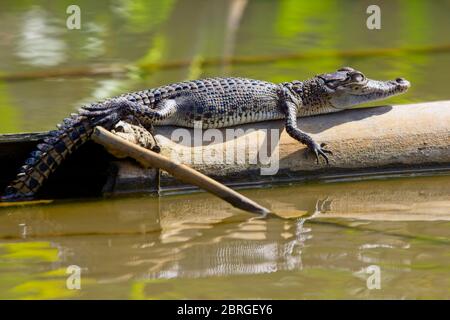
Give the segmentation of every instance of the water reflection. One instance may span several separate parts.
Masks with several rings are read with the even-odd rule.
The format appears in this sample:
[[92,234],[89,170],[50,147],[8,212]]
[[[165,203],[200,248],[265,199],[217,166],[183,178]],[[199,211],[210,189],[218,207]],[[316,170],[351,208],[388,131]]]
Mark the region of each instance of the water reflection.
[[[141,295],[147,284],[153,287],[154,281],[190,279],[239,279],[244,276],[264,275],[275,282],[288,275],[302,281],[301,287],[307,291],[318,281],[316,271],[325,269],[332,275],[351,283],[360,297],[367,295],[362,281],[367,265],[377,264],[389,275],[384,284],[405,281],[431,269],[436,277],[449,270],[449,257],[440,255],[450,243],[448,232],[450,214],[448,198],[450,185],[449,177],[430,178],[404,179],[395,181],[348,183],[344,184],[312,185],[268,190],[246,191],[249,195],[262,203],[270,195],[278,201],[270,201],[273,209],[280,213],[300,212],[301,217],[288,219],[261,219],[233,209],[227,204],[203,194],[167,197],[162,199],[140,198],[60,204],[22,208],[3,208],[0,212],[0,234],[4,240],[0,252],[0,273],[7,274],[13,272],[6,266],[13,262],[37,276],[35,266],[30,264],[28,259],[4,251],[4,247],[45,242],[53,250],[57,249],[57,260],[50,263],[38,258],[41,269],[49,271],[74,264],[84,267],[90,285],[80,295],[88,295],[100,291],[102,295],[109,296],[107,285],[121,285],[120,294],[128,294],[131,286],[141,283]],[[236,292],[246,297],[247,289],[240,288]],[[312,281],[311,285],[305,284],[304,276]],[[65,280],[63,275],[56,279]]]
[[106,44],[103,38],[104,33],[105,34],[106,30],[104,26],[100,24],[93,22],[89,22],[84,24],[86,35],[85,45],[83,47],[83,51],[88,58],[93,58],[101,56],[106,54]]
[[66,51],[67,47],[62,37],[62,30],[54,25],[52,20],[46,12],[38,7],[33,7],[24,14],[16,54],[21,58],[24,63],[34,66],[56,66],[63,62],[67,59]]

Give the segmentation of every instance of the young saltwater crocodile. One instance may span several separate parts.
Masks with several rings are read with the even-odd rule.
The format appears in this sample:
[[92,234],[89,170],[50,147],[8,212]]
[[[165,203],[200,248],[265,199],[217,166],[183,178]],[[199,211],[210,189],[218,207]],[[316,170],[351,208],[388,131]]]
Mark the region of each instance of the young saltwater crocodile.
[[344,67],[333,73],[318,75],[306,81],[295,81],[278,84],[263,81],[241,78],[215,78],[182,82],[147,90],[126,94],[82,107],[79,112],[64,120],[37,148],[21,169],[16,178],[6,189],[3,200],[15,200],[33,197],[51,173],[55,171],[62,161],[88,140],[95,126],[102,126],[110,130],[120,121],[131,118],[145,128],[149,128],[153,125],[173,125],[185,127],[193,127],[195,121],[201,121],[203,128],[218,128],[274,119],[285,119],[285,127],[288,134],[305,145],[315,153],[318,162],[320,155],[328,162],[326,154],[330,152],[297,127],[297,117],[336,112],[363,103],[382,99],[405,92],[410,86],[409,82],[401,78],[391,81],[379,81],[368,79],[360,72],[349,67]]

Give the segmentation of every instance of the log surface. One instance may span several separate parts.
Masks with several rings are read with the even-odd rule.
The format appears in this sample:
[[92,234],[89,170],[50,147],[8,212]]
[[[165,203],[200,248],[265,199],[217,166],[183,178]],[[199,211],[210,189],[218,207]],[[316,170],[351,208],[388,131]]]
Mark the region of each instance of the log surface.
[[[352,176],[393,173],[412,173],[422,171],[448,170],[450,165],[450,101],[438,101],[406,105],[386,106],[349,110],[330,114],[298,119],[298,124],[301,129],[312,135],[317,142],[327,144],[327,148],[334,151],[328,166],[323,162],[316,164],[315,159],[304,146],[289,136],[284,129],[283,121],[270,121],[240,126],[244,131],[251,129],[266,131],[273,129],[279,129],[278,144],[268,143],[271,148],[279,150],[279,169],[275,175],[261,175],[261,164],[241,163],[225,163],[213,164],[206,162],[191,163],[194,168],[223,182],[230,183],[245,183],[244,178],[249,182],[268,182],[272,181],[325,178],[344,176]],[[249,138],[250,144],[256,144],[258,133],[249,132],[235,140],[226,140],[222,143],[208,143],[192,148],[194,153],[210,154],[213,148],[236,145],[235,153],[248,154],[244,141]],[[171,138],[175,128],[162,127],[157,129],[156,137],[163,146],[162,153],[169,157],[190,152],[189,147],[173,142]],[[166,175],[161,175],[161,186],[175,187],[179,184]],[[225,135],[225,129],[219,131]],[[188,130],[194,135],[193,130]]]

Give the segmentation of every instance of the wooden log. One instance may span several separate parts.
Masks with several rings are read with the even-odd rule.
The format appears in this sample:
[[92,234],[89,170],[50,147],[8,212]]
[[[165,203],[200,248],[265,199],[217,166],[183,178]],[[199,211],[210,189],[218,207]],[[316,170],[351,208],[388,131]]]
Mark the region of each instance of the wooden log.
[[[194,130],[185,129],[193,139],[181,143],[177,142],[179,129],[171,127],[157,127],[156,138],[162,146],[162,154],[173,159],[179,158],[187,154],[191,156],[189,165],[205,174],[230,185],[248,185],[289,181],[324,180],[398,174],[416,174],[422,172],[449,171],[450,167],[450,101],[438,101],[417,104],[375,107],[350,110],[329,114],[298,119],[298,125],[320,143],[324,142],[333,153],[328,165],[323,162],[316,164],[315,159],[304,146],[289,136],[284,129],[283,121],[269,121],[244,125],[237,128],[245,134],[237,138],[226,138],[226,131],[234,128],[221,129],[217,131],[225,138],[223,142],[205,142],[195,147],[194,138]],[[250,163],[248,155],[253,152],[253,156],[264,153],[264,146],[254,149],[258,141],[267,144],[274,154],[273,166],[278,165],[278,169],[273,175],[263,175],[261,169],[269,166],[259,163]],[[234,150],[235,154],[246,156],[244,161],[221,162],[213,163],[208,155],[214,154],[214,149],[223,152],[223,159],[226,159],[227,150]],[[168,191],[181,189],[182,185],[163,173],[160,179],[161,188]],[[207,131],[202,131],[206,141],[210,138]],[[274,130],[275,136],[270,139],[270,130]],[[249,144],[253,151],[248,151]],[[203,161],[195,161],[196,157]]]

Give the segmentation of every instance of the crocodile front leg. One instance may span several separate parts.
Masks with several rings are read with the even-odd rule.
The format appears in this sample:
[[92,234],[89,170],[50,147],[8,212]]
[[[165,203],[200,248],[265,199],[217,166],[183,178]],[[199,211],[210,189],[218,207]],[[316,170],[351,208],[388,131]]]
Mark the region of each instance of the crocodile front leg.
[[313,140],[313,138],[306,133],[299,129],[297,125],[297,106],[292,99],[293,99],[286,88],[282,88],[280,91],[280,100],[281,110],[285,115],[285,127],[287,132],[291,137],[304,144],[314,153],[318,164],[319,162],[319,156],[322,156],[328,165],[329,160],[326,154],[332,154],[332,152],[324,148],[325,144],[319,144]]

